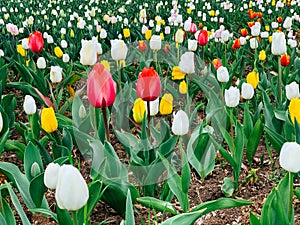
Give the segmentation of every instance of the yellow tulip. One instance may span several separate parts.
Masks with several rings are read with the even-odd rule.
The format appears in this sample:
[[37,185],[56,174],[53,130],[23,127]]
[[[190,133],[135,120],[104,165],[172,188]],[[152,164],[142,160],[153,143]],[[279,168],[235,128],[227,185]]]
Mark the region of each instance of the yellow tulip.
[[71,29],[70,32],[70,37],[73,38],[75,37],[75,34],[73,29]]
[[190,15],[192,11],[189,7],[187,10],[188,15],[189,13]]
[[22,48],[22,44],[18,44],[17,47],[17,52],[23,57],[27,56],[26,55],[26,50]]
[[162,42],[164,39],[164,35],[161,31],[160,35]]
[[134,105],[132,110],[133,112],[133,117],[134,121],[138,123],[142,123],[142,121],[143,121],[146,110],[146,108],[144,102],[141,98],[139,98],[135,100]]
[[172,72],[172,80],[180,80],[184,79],[186,74],[180,71],[180,70],[179,66],[174,66]]
[[30,60],[26,60],[26,67],[28,67],[30,62]]
[[106,69],[109,71],[110,71],[110,65],[108,61],[107,60],[103,60],[100,62],[105,68]]
[[128,28],[124,28],[123,30],[123,34],[125,38],[131,37],[130,36],[130,29]]
[[44,130],[49,133],[51,133],[57,130],[58,126],[58,123],[56,118],[55,113],[52,107],[48,107],[50,108],[43,108],[41,115],[41,125]]
[[272,41],[272,35],[271,37],[270,35],[268,39],[271,44]]
[[299,123],[300,125],[300,109],[299,111],[300,105],[300,99],[298,98],[292,98],[290,102],[289,106],[288,110],[289,108],[290,117],[294,125],[295,121],[296,118],[297,123]]
[[170,94],[164,94],[164,95],[161,100],[160,103],[160,114],[163,115],[167,115],[172,113],[173,105],[173,96]]
[[54,48],[54,52],[57,57],[60,58],[63,56],[63,52],[59,46],[57,46]]
[[264,61],[266,58],[266,54],[265,50],[261,50],[259,54],[259,60]]
[[265,28],[266,31],[270,31],[270,26],[266,25]]
[[150,39],[152,35],[152,30],[146,30],[145,34],[145,38],[146,40],[150,40]]
[[254,71],[253,71],[249,73],[248,74],[246,78],[247,83],[253,85],[251,86],[255,89],[257,86],[259,82],[259,73]]
[[209,13],[210,16],[213,17],[215,16],[215,11],[213,10],[212,9]]
[[185,81],[184,80],[180,82],[179,87],[179,92],[182,94],[186,94],[187,92],[187,85]]

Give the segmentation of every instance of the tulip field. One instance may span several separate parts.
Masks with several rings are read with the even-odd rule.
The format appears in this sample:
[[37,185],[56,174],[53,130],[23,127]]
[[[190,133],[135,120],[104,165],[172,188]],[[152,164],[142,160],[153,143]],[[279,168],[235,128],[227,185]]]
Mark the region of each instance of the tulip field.
[[249,224],[254,225],[300,225],[300,0],[218,0],[214,1],[194,0],[135,1],[129,0],[42,0],[0,1],[0,225],[32,224],[89,225],[111,224],[211,225]]

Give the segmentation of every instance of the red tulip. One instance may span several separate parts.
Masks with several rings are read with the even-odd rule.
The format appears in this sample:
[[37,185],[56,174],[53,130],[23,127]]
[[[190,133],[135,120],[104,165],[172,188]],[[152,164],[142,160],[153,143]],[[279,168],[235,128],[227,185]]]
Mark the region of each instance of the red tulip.
[[201,30],[198,36],[198,44],[201,46],[203,46],[207,44],[208,42],[208,32],[205,30]]
[[197,32],[197,27],[195,23],[192,23],[190,29],[190,33],[194,34],[195,33]]
[[248,32],[246,28],[242,28],[240,32],[243,37],[246,37],[248,34]]
[[282,66],[289,66],[290,64],[290,56],[287,54],[283,54],[281,57],[280,62]]
[[145,51],[147,48],[146,43],[142,40],[143,41],[138,41],[138,46],[140,51]]
[[257,16],[258,18],[262,18],[263,15],[262,12],[257,12]]
[[36,31],[32,32],[29,36],[29,40],[28,43],[29,47],[32,52],[37,52],[35,53],[41,52],[44,46],[44,42],[43,38],[42,33],[38,31]]
[[222,64],[221,60],[216,58],[217,59],[212,60],[212,63],[214,67],[216,70],[220,67],[222,66]]
[[248,22],[248,27],[250,28],[255,25],[255,22],[251,21],[253,22]]
[[142,98],[145,101],[152,101],[156,99],[157,99],[160,94],[161,90],[161,84],[160,79],[157,72],[153,68],[149,68],[145,67],[142,71],[138,77],[136,88],[136,90],[138,98]]
[[116,97],[116,88],[117,90],[116,84],[113,80],[111,75],[109,71],[105,69],[105,68],[102,64],[98,63],[96,63],[93,68],[88,77],[87,85],[87,89],[88,99],[89,101],[94,107],[99,108],[107,107],[111,106],[114,102]]
[[277,20],[278,23],[282,23],[283,20],[282,17],[278,17]]
[[239,37],[238,40],[237,38],[232,46],[232,50],[234,50],[240,48],[241,44],[240,41]]

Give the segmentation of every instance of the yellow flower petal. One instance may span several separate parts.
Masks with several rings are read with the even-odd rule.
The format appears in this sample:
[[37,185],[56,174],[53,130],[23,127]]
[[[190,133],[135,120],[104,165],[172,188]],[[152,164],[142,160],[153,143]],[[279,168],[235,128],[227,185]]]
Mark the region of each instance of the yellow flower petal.
[[171,114],[173,109],[173,96],[170,94],[164,94],[164,95],[161,100],[160,103],[160,114],[165,115]]
[[46,132],[51,133],[58,129],[58,123],[56,118],[55,113],[52,107],[48,108],[44,108],[42,111],[41,116],[41,125],[42,127]]
[[298,124],[299,122],[300,124],[300,99],[298,98],[292,98],[290,102],[289,106],[288,110],[289,108],[290,118],[291,118],[293,125],[295,122],[295,118]]
[[146,110],[146,108],[144,102],[141,98],[138,98],[134,103],[133,110],[132,108],[133,114],[133,118],[136,123],[142,123],[142,121],[143,121]]
[[257,86],[259,82],[259,73],[254,71],[253,71],[249,73],[248,74],[246,78],[247,83],[253,85],[251,86],[255,89]]

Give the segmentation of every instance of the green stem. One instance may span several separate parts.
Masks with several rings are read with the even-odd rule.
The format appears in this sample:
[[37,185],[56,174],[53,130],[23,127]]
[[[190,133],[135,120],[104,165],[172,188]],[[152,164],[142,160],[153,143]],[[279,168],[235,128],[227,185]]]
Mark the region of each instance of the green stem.
[[147,112],[148,126],[148,132],[149,138],[151,138],[150,123],[151,118],[150,113],[150,101],[147,101]]
[[281,88],[282,84],[282,70],[280,60],[280,55],[278,58],[278,102],[280,107],[282,104],[282,86]]
[[106,139],[109,143],[110,140],[109,131],[108,120],[107,122],[106,108],[104,107],[102,108],[101,108],[103,116],[104,123],[106,135]]
[[189,92],[189,77],[187,76],[189,76],[187,73],[186,78],[186,82],[187,88],[186,92],[187,90],[186,95],[186,101],[187,99],[186,107],[186,111],[188,115],[189,118],[190,114],[189,116],[190,112],[190,107]]
[[202,60],[204,64],[205,67],[204,58],[204,46],[202,46]]
[[178,42],[177,44],[176,42],[177,46],[176,44],[177,50],[177,54],[178,64],[180,60],[180,50]]
[[292,219],[293,209],[293,176],[292,172],[288,172],[289,180],[289,199],[288,218],[290,223],[291,221],[293,218]]
[[77,215],[77,211],[72,211],[72,219],[73,225],[78,225]]
[[122,77],[121,70],[121,62],[120,61],[116,61],[118,73],[118,85],[120,89],[120,96],[122,96],[122,86],[121,75]]
[[156,72],[158,68],[157,56],[157,52],[155,49],[153,52],[153,59],[155,66]]
[[234,122],[233,115],[233,108],[230,108],[230,130],[232,145],[232,155],[233,157],[235,148],[234,144],[234,130],[233,126]]

